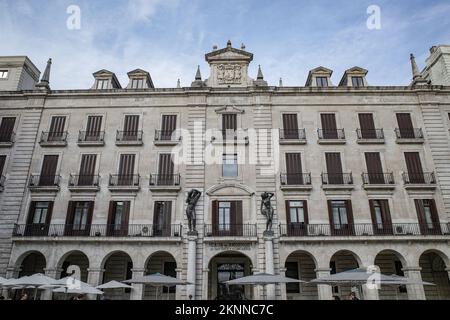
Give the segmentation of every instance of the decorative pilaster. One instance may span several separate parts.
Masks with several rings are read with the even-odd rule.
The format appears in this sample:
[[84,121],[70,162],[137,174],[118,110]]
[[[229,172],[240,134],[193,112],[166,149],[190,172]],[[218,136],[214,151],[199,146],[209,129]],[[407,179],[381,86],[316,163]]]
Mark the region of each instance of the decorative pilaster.
[[209,268],[206,268],[204,269],[203,270],[202,294],[202,300],[208,300],[208,293],[209,295],[208,288],[208,281],[210,269]]
[[[88,273],[88,276],[87,283],[94,287],[96,287],[101,284],[101,281],[103,273],[106,270],[102,269],[98,268],[99,269],[93,268],[89,268],[87,269]],[[88,295],[89,300],[97,300],[97,296],[93,295]]]
[[[333,298],[332,291],[332,287],[329,285],[325,285],[321,284],[317,286],[318,288],[318,299],[321,300],[332,300]],[[325,267],[321,268],[320,267],[315,270],[317,279],[325,278],[330,276],[331,269],[329,268],[330,267],[326,268]]]
[[[265,233],[264,231],[265,251],[265,268],[266,266],[265,272],[269,274],[274,274],[274,262],[273,243],[274,235],[273,231],[266,231]],[[275,285],[267,285],[266,288],[266,299],[269,300],[274,300],[275,298]]]
[[[130,299],[131,300],[143,300],[144,285],[142,284],[132,284],[133,289],[131,290]],[[147,269],[144,268],[140,269],[132,269],[132,278],[136,278],[141,277],[145,275],[146,270]]]
[[[177,286],[176,291],[175,300],[181,300],[181,291],[179,286]],[[180,268],[176,268],[178,269],[175,269],[177,275],[177,279],[182,279],[182,271],[184,271]]]
[[189,300],[192,295],[192,300],[195,300],[196,275],[196,247],[198,236],[197,232],[189,232],[187,237],[188,239],[188,252],[187,275],[187,281],[192,284],[187,286],[187,297]]
[[[287,295],[286,284],[280,284],[281,294],[281,300],[287,300]],[[287,269],[285,268],[280,268],[280,275],[285,276],[286,276],[286,273]]]
[[[407,285],[407,289],[408,295],[409,300],[426,300],[425,291],[423,285]],[[421,272],[422,268],[417,266],[418,267],[407,267],[403,269],[404,272],[406,277],[413,279],[413,280],[422,281],[422,279]]]
[[[45,274],[45,275],[54,279],[59,279],[62,271],[63,271],[63,269],[57,268],[46,268],[45,270],[44,268]],[[48,290],[44,290],[41,294],[41,300],[52,300],[53,296],[53,289],[46,289]]]

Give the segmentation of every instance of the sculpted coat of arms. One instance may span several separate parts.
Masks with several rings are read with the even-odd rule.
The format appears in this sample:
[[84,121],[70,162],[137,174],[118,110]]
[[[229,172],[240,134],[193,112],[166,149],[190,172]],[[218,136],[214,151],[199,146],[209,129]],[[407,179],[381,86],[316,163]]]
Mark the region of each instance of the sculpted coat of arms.
[[219,84],[240,84],[242,81],[242,67],[241,65],[233,64],[222,64],[217,67],[218,72],[217,75],[217,79]]

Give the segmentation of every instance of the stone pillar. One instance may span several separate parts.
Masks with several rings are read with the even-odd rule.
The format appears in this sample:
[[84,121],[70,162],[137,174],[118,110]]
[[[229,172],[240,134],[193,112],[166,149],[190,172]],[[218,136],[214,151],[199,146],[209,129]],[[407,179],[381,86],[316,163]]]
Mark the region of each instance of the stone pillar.
[[[332,288],[330,285],[326,285],[320,284],[322,285],[317,285],[318,293],[318,299],[321,300],[331,300],[333,299]],[[329,267],[327,268],[320,268],[320,267],[315,270],[317,279],[325,278],[330,276],[331,269]]]
[[[266,231],[265,233],[264,231],[265,251],[265,272],[269,274],[274,274],[274,264],[273,243],[274,235],[273,231]],[[269,300],[274,300],[275,298],[275,285],[266,285],[266,299]]]
[[[181,289],[182,287],[177,285],[176,290],[175,300],[181,300]],[[176,269],[175,270],[177,275],[177,279],[182,279],[182,269],[178,268]]]
[[210,269],[208,268],[204,268],[203,271],[202,295],[202,300],[208,300],[209,290],[208,291],[209,283],[209,275]]
[[[281,300],[287,300],[287,297],[286,284],[280,284],[281,296]],[[280,268],[280,275],[285,276],[287,268]]]
[[[143,300],[144,289],[144,285],[142,284],[132,284],[133,289],[131,290],[130,299],[131,300]],[[145,275],[146,269],[144,268],[140,268],[142,269],[132,269],[132,279],[136,278],[141,277]]]
[[[101,281],[103,273],[105,270],[100,268],[96,269],[97,268],[89,268],[87,269],[88,273],[88,276],[87,283],[92,286],[95,287],[101,284]],[[97,300],[98,298],[98,296],[94,295],[88,295],[88,299],[91,300]]]
[[[10,267],[9,266],[6,270],[6,279],[9,279],[18,278],[18,276],[20,272],[20,268]],[[6,298],[11,298],[13,297],[8,294],[12,293],[11,291],[5,288],[4,287],[1,291],[2,295]]]
[[[426,300],[425,291],[423,285],[407,285],[407,289],[408,295],[409,300]],[[421,270],[422,268],[418,266],[414,267],[407,267],[403,269],[404,272],[406,277],[413,279],[413,280],[422,281]]]
[[[63,271],[63,269],[53,268],[46,268],[45,270],[44,268],[45,274],[45,275],[54,279],[59,279],[62,271]],[[53,292],[52,292],[54,288],[51,289],[43,290],[41,294],[41,300],[52,300],[53,298]]]
[[195,298],[196,276],[196,247],[198,235],[199,234],[195,231],[192,232],[188,232],[188,252],[187,275],[187,281],[193,284],[187,286],[187,299],[189,300],[191,295],[193,301]]

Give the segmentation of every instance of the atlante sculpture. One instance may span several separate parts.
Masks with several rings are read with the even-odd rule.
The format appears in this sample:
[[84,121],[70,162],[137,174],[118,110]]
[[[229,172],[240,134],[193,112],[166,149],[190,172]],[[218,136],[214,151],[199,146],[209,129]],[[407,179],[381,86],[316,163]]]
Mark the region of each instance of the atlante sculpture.
[[186,202],[187,203],[186,214],[188,219],[189,231],[190,232],[195,232],[196,230],[196,211],[195,209],[198,201],[202,193],[196,189],[192,189],[188,194]]
[[265,216],[267,220],[266,225],[266,229],[267,233],[272,231],[272,226],[274,211],[273,207],[271,203],[271,199],[274,197],[274,193],[269,193],[265,192],[261,194],[262,201],[261,202],[261,213]]

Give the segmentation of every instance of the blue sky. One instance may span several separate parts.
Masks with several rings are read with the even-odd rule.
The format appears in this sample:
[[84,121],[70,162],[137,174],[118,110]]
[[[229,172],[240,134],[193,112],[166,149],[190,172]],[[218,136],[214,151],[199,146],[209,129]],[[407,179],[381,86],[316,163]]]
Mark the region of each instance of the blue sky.
[[[258,64],[262,66],[265,77],[270,85],[277,85],[281,76],[285,86],[304,86],[309,70],[321,65],[334,70],[332,81],[337,85],[344,70],[356,65],[369,69],[368,80],[371,85],[408,85],[411,78],[409,52],[415,53],[419,66],[423,67],[432,45],[450,43],[450,1],[446,0],[274,0],[198,0],[0,0],[0,55],[28,55],[42,72],[49,56],[53,58],[51,85],[53,89],[70,89],[89,88],[93,82],[92,73],[103,68],[115,72],[124,87],[127,83],[127,72],[139,67],[149,71],[157,87],[175,87],[179,77],[183,86],[189,86],[194,77],[196,66],[200,64],[203,76],[208,77],[209,71],[203,55],[212,50],[213,44],[223,48],[229,38],[237,48],[243,42],[254,57],[249,74],[255,78]],[[81,10],[81,30],[68,30],[66,26],[68,5],[78,5]],[[368,5],[378,5],[381,9],[381,30],[369,30],[366,26]]]

